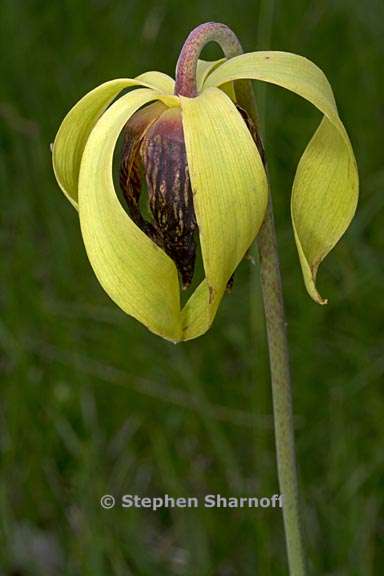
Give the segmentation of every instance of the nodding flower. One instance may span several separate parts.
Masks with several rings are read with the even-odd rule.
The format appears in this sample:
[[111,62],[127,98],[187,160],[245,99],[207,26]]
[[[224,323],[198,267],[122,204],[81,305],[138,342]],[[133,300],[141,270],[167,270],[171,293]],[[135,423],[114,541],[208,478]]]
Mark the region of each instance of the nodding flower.
[[[206,23],[193,30],[185,42],[178,61],[175,80],[160,72],[146,72],[133,79],[119,79],[106,82],[84,96],[70,111],[61,124],[53,146],[53,164],[57,181],[69,200],[78,209],[83,240],[90,262],[101,285],[116,304],[155,333],[174,342],[192,339],[206,332],[212,324],[220,302],[232,280],[234,272],[254,240],[263,222],[268,202],[268,187],[264,156],[250,80],[259,80],[284,87],[308,100],[323,114],[323,119],[300,160],[293,185],[291,201],[292,224],[306,288],[312,298],[322,304],[326,302],[319,294],[315,285],[318,266],[347,229],[355,211],[358,193],[357,169],[349,138],[339,117],[331,87],[320,69],[304,57],[284,52],[255,52],[243,54],[237,36],[224,24]],[[226,57],[209,63],[199,59],[201,51],[210,40],[219,43]],[[119,178],[123,199],[119,199],[115,189],[113,175],[114,152],[121,133],[123,138]],[[203,276],[198,283],[194,266],[199,249],[201,253]],[[192,285],[191,293],[184,305],[179,291]],[[119,93],[128,88],[135,88],[118,98]],[[147,206],[143,200],[147,189]]]

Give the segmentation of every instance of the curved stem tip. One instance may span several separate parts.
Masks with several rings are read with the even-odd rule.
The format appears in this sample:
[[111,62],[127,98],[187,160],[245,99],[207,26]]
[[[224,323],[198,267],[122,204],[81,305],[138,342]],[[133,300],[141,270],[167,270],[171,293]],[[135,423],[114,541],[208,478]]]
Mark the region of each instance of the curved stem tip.
[[176,73],[175,94],[194,98],[197,94],[196,75],[197,63],[201,52],[208,42],[216,42],[221,48],[226,58],[230,58],[242,54],[242,47],[237,37],[231,29],[224,24],[209,22],[200,25],[193,30],[187,38],[184,44],[179,57],[176,69]]

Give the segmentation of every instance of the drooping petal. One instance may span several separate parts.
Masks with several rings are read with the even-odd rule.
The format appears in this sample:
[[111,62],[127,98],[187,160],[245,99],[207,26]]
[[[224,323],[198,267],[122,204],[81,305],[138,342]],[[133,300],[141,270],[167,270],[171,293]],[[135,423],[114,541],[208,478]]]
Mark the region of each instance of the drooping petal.
[[180,274],[184,290],[191,284],[194,272],[196,246],[195,239],[196,223],[186,155],[181,112],[180,108],[172,108],[165,110],[146,132],[141,145],[141,152],[147,184],[149,204],[153,217],[153,222],[156,241],[174,261]]
[[356,209],[358,194],[358,173],[352,148],[347,134],[338,114],[332,90],[323,72],[306,58],[285,52],[255,52],[236,57],[224,63],[210,74],[206,81],[206,86],[219,86],[232,80],[245,79],[260,80],[281,86],[305,98],[321,111],[325,117],[306,149],[299,163],[293,186],[291,205],[293,227],[305,283],[307,290],[313,299],[321,304],[326,302],[317,291],[315,284],[317,271],[320,263],[332,249],[348,227]]
[[263,220],[267,203],[267,180],[258,150],[239,112],[229,98],[220,90],[213,88],[204,91],[194,99],[180,97],[183,117],[184,132],[194,205],[198,226],[206,279],[192,296],[183,311],[183,326],[185,339],[196,337],[208,329],[212,321],[229,279],[257,234]]
[[204,85],[206,79],[212,71],[222,64],[227,59],[223,58],[213,61],[207,61],[200,59],[197,61],[196,78],[197,89],[199,93]]
[[158,71],[148,71],[137,76],[135,79],[165,94],[173,94],[174,90],[175,82],[173,78],[166,74]]
[[56,178],[61,188],[73,206],[77,208],[78,194],[78,180],[81,158],[89,134],[100,116],[119,93],[126,88],[137,86],[142,86],[159,90],[158,86],[169,87],[173,90],[172,79],[168,77],[164,78],[160,73],[148,72],[135,79],[118,79],[106,82],[99,86],[82,97],[68,113],[61,124],[55,139],[52,152],[53,156],[53,165]]
[[143,215],[140,200],[143,190],[141,174],[141,166],[140,149],[145,134],[153,123],[157,120],[162,113],[168,109],[163,103],[156,101],[139,110],[132,116],[126,124],[123,130],[124,138],[124,145],[122,151],[119,179],[120,186],[129,210],[129,214],[132,219],[148,236],[154,239],[155,231],[153,226]]
[[222,295],[210,303],[210,290],[206,277],[197,287],[182,310],[182,320],[183,340],[187,341],[203,334],[210,328],[220,303]]
[[[218,60],[210,61],[198,60],[197,64],[196,77],[197,91],[201,92],[204,88],[206,80],[211,72],[217,68],[224,62],[226,61],[226,58],[222,58]],[[236,96],[234,88],[233,82],[229,82],[224,85],[220,86],[221,90],[222,90],[230,97],[232,101],[236,102]]]
[[343,137],[328,119],[324,118],[305,151],[299,163],[294,181],[291,200],[291,210],[294,233],[307,290],[313,299],[322,305],[328,302],[322,298],[316,288],[317,271],[321,262],[332,249],[345,232],[351,221],[355,212],[358,198],[358,173],[352,149],[347,136]]
[[181,340],[181,321],[179,297],[179,283],[176,268],[172,260],[134,224],[122,207],[116,195],[112,175],[113,152],[120,132],[130,116],[145,104],[161,96],[152,90],[138,89],[120,98],[104,113],[94,127],[88,139],[82,156],[79,179],[79,213],[82,233],[89,260],[101,285],[118,306],[144,324],[153,332],[172,341]]

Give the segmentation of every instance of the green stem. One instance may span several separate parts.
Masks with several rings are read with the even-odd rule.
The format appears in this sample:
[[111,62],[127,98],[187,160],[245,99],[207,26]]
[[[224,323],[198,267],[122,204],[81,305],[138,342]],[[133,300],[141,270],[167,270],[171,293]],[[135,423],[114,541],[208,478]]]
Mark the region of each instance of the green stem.
[[[260,271],[270,363],[273,403],[277,463],[280,491],[283,496],[283,514],[290,576],[305,576],[305,566],[303,540],[300,523],[299,504],[294,439],[288,347],[277,243],[273,214],[272,201],[270,197],[265,219],[257,238],[260,263]],[[242,54],[242,48],[236,36],[227,26],[210,22],[197,27],[187,38],[180,55],[177,68],[175,93],[190,97],[197,96],[196,81],[196,68],[199,55],[206,44],[211,41],[217,42],[227,58]],[[238,103],[248,111],[256,127],[258,127],[257,109],[251,81],[246,80],[236,81],[235,90]],[[260,140],[258,144],[263,159],[264,155]]]
[[270,198],[267,214],[257,239],[260,262],[260,272],[267,332],[272,388],[276,450],[280,491],[283,496],[283,514],[290,574],[294,576],[305,576],[305,566],[303,540],[300,520],[294,437],[288,347],[277,244],[271,199]]

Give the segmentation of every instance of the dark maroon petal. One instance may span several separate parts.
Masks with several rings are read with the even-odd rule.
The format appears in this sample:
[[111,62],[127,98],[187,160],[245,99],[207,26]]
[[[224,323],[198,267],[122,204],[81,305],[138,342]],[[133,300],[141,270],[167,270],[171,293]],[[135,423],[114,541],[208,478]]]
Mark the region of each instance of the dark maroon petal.
[[187,162],[180,108],[172,108],[165,111],[159,118],[147,131],[141,145],[141,152],[148,188],[149,202],[154,221],[154,226],[161,238],[163,248],[174,261],[181,275],[183,288],[188,287],[192,281],[194,270],[196,246],[194,235],[197,228]]
[[141,143],[146,131],[156,120],[166,108],[161,102],[155,102],[140,110],[131,117],[124,128],[124,141],[120,171],[120,185],[127,203],[130,215],[134,222],[150,237],[154,237],[155,233],[154,227],[144,219],[141,213],[139,204],[141,191],[141,160],[139,151]]

